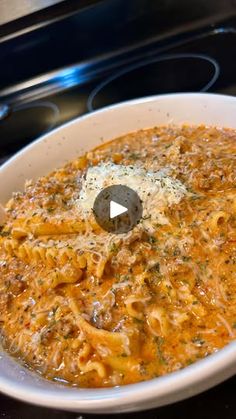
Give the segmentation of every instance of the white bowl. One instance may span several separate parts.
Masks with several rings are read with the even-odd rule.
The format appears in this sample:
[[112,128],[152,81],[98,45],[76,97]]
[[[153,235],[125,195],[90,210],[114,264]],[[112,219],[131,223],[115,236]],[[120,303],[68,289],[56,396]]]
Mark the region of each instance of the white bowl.
[[[104,141],[117,137],[123,134],[143,128],[172,123],[204,124],[225,127],[236,128],[236,98],[226,96],[207,94],[175,94],[171,95],[156,96],[127,102],[103,109],[75,120],[41,138],[27,147],[0,168],[0,202],[5,203],[13,191],[22,190],[24,183],[26,179],[34,179],[45,174],[86,150],[90,149]],[[0,355],[0,391],[17,398],[28,402],[50,407],[81,412],[100,413],[134,411],[147,409],[171,403],[189,397],[205,390],[221,382],[236,373],[236,342],[233,342],[220,351],[181,370],[149,381],[115,388],[101,389],[83,389],[71,388],[47,381],[36,374],[26,369],[2,351]]]

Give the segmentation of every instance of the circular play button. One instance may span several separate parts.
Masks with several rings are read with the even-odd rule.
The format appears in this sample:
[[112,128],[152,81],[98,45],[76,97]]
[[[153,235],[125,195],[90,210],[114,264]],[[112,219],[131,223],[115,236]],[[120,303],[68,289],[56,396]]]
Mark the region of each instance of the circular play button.
[[137,193],[129,187],[122,185],[113,185],[102,190],[97,196],[94,203],[93,210],[97,223],[106,231],[117,234],[126,233],[130,231],[140,220],[142,216],[142,203]]

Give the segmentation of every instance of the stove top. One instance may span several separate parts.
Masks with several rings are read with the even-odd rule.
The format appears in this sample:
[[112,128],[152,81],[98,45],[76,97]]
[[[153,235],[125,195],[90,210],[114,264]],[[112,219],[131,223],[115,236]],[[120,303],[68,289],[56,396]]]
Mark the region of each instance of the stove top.
[[9,88],[0,90],[0,102],[9,105],[8,111],[0,121],[0,159],[4,159],[34,139],[69,120],[102,107],[135,98],[156,94],[179,92],[215,92],[236,95],[236,18],[234,22],[230,21],[218,26],[187,34],[184,39],[173,37],[165,41],[165,46],[156,41],[116,55],[93,61],[88,64],[70,66],[61,70],[32,81],[29,89],[27,83],[19,84],[17,90]]
[[[138,42],[99,54],[92,53],[90,59],[86,50],[79,64],[72,64],[68,61],[64,67],[60,66],[52,71],[43,62],[44,70],[43,75],[31,74],[27,67],[28,78],[24,80],[19,77],[16,84],[10,83],[15,66],[4,67],[6,86],[0,81],[0,133],[0,164],[25,145],[47,132],[74,118],[105,106],[117,103],[121,101],[150,95],[180,92],[212,92],[236,95],[236,16],[212,24],[204,25],[197,29],[185,31],[158,39],[152,36]],[[233,378],[209,391],[185,401],[151,411],[131,414],[122,414],[123,418],[173,419],[181,417],[216,419],[234,419],[236,415],[235,391],[236,377]],[[20,419],[49,417],[53,419],[92,419],[95,415],[83,415],[46,409],[25,404],[0,395],[0,418],[13,419]],[[24,45],[14,47],[14,51],[24,58]],[[37,50],[37,39],[31,40],[32,49]],[[37,54],[35,53],[30,57],[37,62]]]

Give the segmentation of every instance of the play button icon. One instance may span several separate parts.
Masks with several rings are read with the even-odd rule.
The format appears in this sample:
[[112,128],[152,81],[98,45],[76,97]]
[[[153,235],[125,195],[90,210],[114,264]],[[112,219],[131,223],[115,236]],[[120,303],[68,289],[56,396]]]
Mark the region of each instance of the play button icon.
[[142,203],[137,193],[129,187],[122,185],[113,185],[102,190],[97,196],[94,203],[93,210],[97,223],[106,231],[117,234],[126,233],[130,231],[140,220],[142,216]]
[[110,219],[112,219],[118,216],[127,212],[128,210],[129,209],[125,207],[114,201],[111,201],[110,204]]

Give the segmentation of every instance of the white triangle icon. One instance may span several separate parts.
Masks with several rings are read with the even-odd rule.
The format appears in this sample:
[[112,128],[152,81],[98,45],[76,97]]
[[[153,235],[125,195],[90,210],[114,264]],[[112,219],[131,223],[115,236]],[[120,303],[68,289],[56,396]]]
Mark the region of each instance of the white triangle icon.
[[128,211],[128,208],[125,207],[121,205],[114,201],[110,201],[110,219],[112,219],[122,214],[123,214]]

